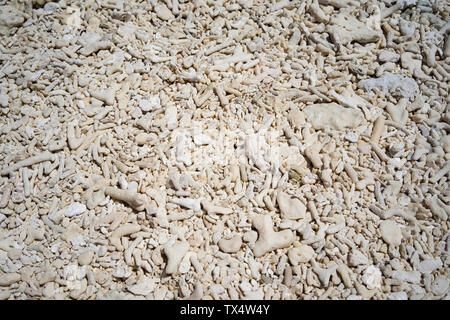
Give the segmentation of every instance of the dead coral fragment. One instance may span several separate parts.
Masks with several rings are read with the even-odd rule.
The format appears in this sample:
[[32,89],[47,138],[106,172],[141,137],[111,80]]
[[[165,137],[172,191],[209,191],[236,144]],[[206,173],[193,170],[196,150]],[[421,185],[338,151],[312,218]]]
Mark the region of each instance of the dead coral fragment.
[[289,246],[292,242],[294,240],[294,236],[291,230],[284,230],[276,233],[273,229],[273,223],[270,216],[257,215],[259,216],[254,217],[252,221],[253,225],[258,231],[258,239],[255,244],[253,250],[254,255],[258,257],[262,256],[268,252],[278,249],[285,248]]

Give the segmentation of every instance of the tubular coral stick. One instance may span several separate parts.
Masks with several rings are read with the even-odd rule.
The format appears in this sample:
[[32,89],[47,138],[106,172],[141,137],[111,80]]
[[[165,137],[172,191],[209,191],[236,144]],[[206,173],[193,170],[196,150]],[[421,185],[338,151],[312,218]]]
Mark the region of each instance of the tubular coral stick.
[[443,177],[450,171],[450,161],[446,163],[445,166],[434,174],[433,177],[431,177],[429,181],[433,183],[435,183],[437,182]]
[[122,250],[124,249],[120,241],[120,238],[126,235],[132,234],[137,232],[141,230],[141,227],[138,225],[132,225],[128,224],[130,225],[125,225],[119,228],[113,232],[110,238],[111,244],[113,244],[118,250]]
[[215,85],[215,90],[220,102],[223,107],[229,104],[229,101],[221,85],[217,85],[216,87]]
[[117,200],[120,200],[125,202],[131,206],[134,210],[140,211],[144,210],[145,206],[145,199],[143,195],[136,193],[131,192],[127,190],[124,190],[112,187],[105,187],[105,194]]
[[201,203],[202,206],[205,211],[209,214],[223,214],[225,215],[230,214],[234,211],[230,208],[228,208],[216,206],[212,204],[205,200],[202,200]]
[[81,139],[77,139],[75,135],[75,129],[73,124],[69,124],[67,128],[67,134],[68,142],[70,149],[74,150],[78,148],[81,144],[84,141]]
[[229,40],[210,48],[205,51],[205,55],[207,56],[211,54],[221,50],[230,46],[234,44],[234,41],[230,40]]
[[376,120],[373,126],[372,133],[370,139],[373,143],[378,144],[380,138],[384,130],[385,124],[385,120],[383,116],[379,116]]
[[351,179],[353,183],[357,183],[359,181],[357,173],[353,168],[352,166],[347,163],[345,163],[344,166],[344,168],[347,173]]
[[11,193],[13,189],[13,185],[11,184],[7,184],[3,189],[3,193],[0,202],[0,209],[1,209],[5,208],[8,204],[11,194]]
[[372,148],[372,149],[377,155],[380,159],[382,161],[389,161],[390,158],[373,142],[369,140],[369,143]]
[[49,152],[44,152],[44,153],[22,160],[10,166],[9,166],[1,171],[1,175],[8,175],[8,174],[17,170],[23,167],[31,166],[31,165],[42,162],[47,161],[53,161],[55,156]]

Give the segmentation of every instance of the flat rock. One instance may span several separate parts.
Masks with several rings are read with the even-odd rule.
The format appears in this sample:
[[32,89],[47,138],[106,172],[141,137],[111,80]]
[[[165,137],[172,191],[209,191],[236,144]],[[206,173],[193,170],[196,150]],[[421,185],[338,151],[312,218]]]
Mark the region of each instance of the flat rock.
[[83,235],[83,229],[80,228],[77,224],[73,223],[71,224],[70,224],[62,235],[62,239],[68,242],[70,242],[73,246],[80,245],[84,244],[85,243]]
[[114,270],[112,274],[115,278],[127,278],[132,275],[132,270],[130,267],[123,265],[118,265]]
[[410,22],[403,19],[401,19],[399,25],[400,33],[401,31],[402,36],[409,36],[413,35],[416,27],[414,22]]
[[353,132],[349,132],[343,137],[348,141],[354,143],[356,143],[357,142],[359,138],[358,134],[357,134]]
[[394,271],[391,278],[396,279],[401,281],[405,281],[410,283],[419,284],[421,280],[421,276],[420,272],[416,271]]
[[450,36],[448,35],[447,35],[444,48],[444,52],[443,52],[445,57],[450,57]]
[[64,214],[67,217],[72,217],[83,213],[87,210],[86,205],[83,204],[78,202],[73,202],[75,203],[72,203],[65,209]]
[[155,279],[154,279],[146,277],[144,279],[140,279],[136,284],[129,286],[127,286],[127,290],[136,295],[141,295],[145,296],[153,292],[156,287],[156,283]]
[[43,296],[46,298],[50,298],[54,297],[55,293],[55,284],[54,282],[50,282],[45,284],[43,289],[42,290]]
[[440,141],[442,145],[442,147],[446,153],[450,153],[450,135],[445,135],[447,136],[443,136]]
[[367,91],[371,91],[374,87],[378,89],[386,94],[389,93],[394,96],[398,96],[406,98],[410,98],[414,96],[419,93],[419,88],[417,84],[414,79],[400,74],[396,74],[385,72],[381,77],[377,78],[371,78],[362,80],[358,82],[358,87],[359,87]]
[[418,271],[422,273],[429,274],[430,274],[434,271],[442,267],[444,265],[443,264],[440,258],[435,258],[437,259],[431,259],[425,260],[420,262],[418,266]]
[[329,128],[340,131],[344,130],[346,128],[356,128],[364,119],[362,112],[356,109],[347,108],[343,107],[338,104],[333,102],[334,103],[324,103],[311,105],[303,109],[306,119],[311,124],[314,129],[322,129]]
[[288,250],[288,257],[290,262],[293,266],[297,265],[301,263],[306,263],[308,262],[316,255],[314,250],[311,246],[303,244],[301,244],[297,247],[295,247]]
[[253,230],[248,230],[250,231],[245,232],[243,236],[243,240],[246,242],[251,243],[255,243],[258,237],[258,233],[257,232]]
[[354,300],[352,301],[357,300],[361,300],[363,299],[362,296],[356,295],[349,295],[346,300]]
[[11,293],[8,289],[0,289],[0,300],[6,300],[10,297]]
[[408,112],[405,107],[404,105],[395,105],[391,103],[388,103],[386,107],[387,112],[391,115],[393,121],[394,121],[400,124],[405,125],[408,119]]
[[218,244],[219,248],[222,252],[229,253],[234,253],[238,252],[242,245],[242,239],[241,235],[235,235],[233,238],[229,239],[225,239],[223,238],[219,240]]
[[7,94],[0,94],[0,106],[5,107],[7,107],[9,102],[9,98]]
[[292,126],[296,127],[300,127],[300,126],[305,124],[305,117],[303,113],[298,108],[294,108],[290,110],[288,115],[288,119]]
[[291,198],[288,194],[280,191],[277,195],[277,202],[280,208],[282,218],[290,219],[294,220],[306,218],[306,207],[300,200],[295,198]]
[[195,256],[195,253],[191,252],[193,251],[188,251],[183,258],[180,263],[178,268],[178,272],[181,274],[185,274],[185,273],[189,272],[190,269],[192,264],[191,261],[191,256]]
[[84,265],[88,265],[91,263],[94,256],[94,250],[87,250],[85,251],[79,255],[78,259],[78,263],[82,266]]
[[140,134],[136,135],[135,140],[136,144],[140,146],[144,145],[149,139],[150,135],[148,133],[142,132],[144,133],[138,133]]
[[400,57],[401,56],[397,53],[392,51],[386,50],[381,50],[378,56],[379,63],[380,62],[384,63],[387,62],[395,62],[399,61]]
[[368,258],[360,251],[354,248],[349,256],[349,262],[350,266],[356,266],[354,267],[361,265],[367,265],[369,262]]
[[110,274],[107,272],[103,270],[98,270],[94,272],[94,278],[97,283],[102,284],[109,280],[110,278]]
[[101,203],[105,200],[106,197],[103,190],[101,189],[92,193],[92,195],[86,202],[86,208],[90,210],[95,208]]
[[0,34],[6,34],[10,28],[17,27],[21,25],[22,25],[25,20],[25,19],[22,12],[18,10],[13,6],[9,5],[5,5],[7,6],[1,6],[0,9]]
[[398,226],[396,222],[391,220],[385,220],[380,223],[379,227],[381,235],[383,239],[387,244],[395,246],[399,246],[401,242],[402,238],[402,235],[401,230]]
[[[89,91],[92,97],[104,102],[107,105],[113,105],[115,102],[115,91],[112,89],[100,89],[96,90],[91,90]],[[100,42],[98,43],[102,43],[104,42]]]
[[8,286],[19,281],[21,278],[20,274],[18,273],[7,273],[3,274],[0,274],[0,286]]
[[225,292],[225,288],[220,284],[211,284],[209,288],[209,292],[214,296],[212,297],[217,297],[221,294]]
[[174,15],[172,13],[165,4],[158,4],[160,5],[156,5],[154,10],[159,19],[166,21],[169,20],[174,19]]
[[331,16],[329,24],[330,25],[329,29],[337,34],[339,38],[341,44],[346,45],[352,42],[357,42],[363,44],[374,42],[376,42],[381,38],[382,34],[380,30],[375,30],[368,27],[368,25],[360,21],[354,16],[345,11],[344,12]]
[[[428,76],[423,72],[422,67],[422,60],[416,58],[416,55],[405,48],[408,52],[403,52],[400,57],[400,63],[403,69],[409,70],[408,71],[408,73],[412,75],[417,79],[424,79]],[[416,49],[420,50],[419,48]]]
[[155,95],[147,99],[145,99],[139,100],[138,105],[140,109],[144,112],[146,112],[151,111],[160,107],[161,105],[159,96]]
[[77,38],[77,43],[83,46],[86,46],[92,43],[94,43],[99,42],[102,38],[102,37],[99,33],[91,32],[86,32],[81,35],[81,36]]
[[443,275],[437,275],[435,279],[431,286],[431,291],[436,295],[441,295],[445,294],[448,290],[449,284],[449,278]]
[[244,300],[264,300],[264,292],[262,288],[260,288],[254,291],[250,291],[245,293],[245,296],[241,299]]
[[139,298],[130,293],[127,293],[116,290],[110,290],[105,293],[106,294],[100,295],[99,295],[97,299],[100,300],[134,300],[139,299]]
[[408,296],[406,292],[393,292],[388,294],[387,297],[390,300],[408,300]]

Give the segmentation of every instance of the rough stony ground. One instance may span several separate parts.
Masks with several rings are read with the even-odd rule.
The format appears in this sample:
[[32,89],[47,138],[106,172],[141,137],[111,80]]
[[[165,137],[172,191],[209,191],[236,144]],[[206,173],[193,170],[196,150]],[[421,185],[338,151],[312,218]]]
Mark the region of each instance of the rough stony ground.
[[449,229],[450,113],[449,106],[450,9],[447,1],[361,1],[343,0],[269,1],[151,0],[23,1],[0,1],[0,299],[449,299]]

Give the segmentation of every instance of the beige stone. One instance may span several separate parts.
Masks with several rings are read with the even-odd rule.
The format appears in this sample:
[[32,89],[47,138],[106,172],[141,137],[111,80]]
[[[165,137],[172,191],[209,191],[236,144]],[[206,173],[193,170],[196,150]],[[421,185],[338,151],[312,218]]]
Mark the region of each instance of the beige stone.
[[5,274],[0,274],[0,286],[8,286],[19,281],[21,278],[20,274],[18,273],[3,273]]
[[236,235],[231,238],[232,239],[227,239],[223,238],[219,240],[218,245],[220,249],[220,250],[226,253],[236,253],[241,248],[242,244],[242,236],[240,235]]
[[91,263],[94,256],[94,250],[90,250],[92,249],[88,250],[87,250],[81,253],[78,258],[78,262],[81,266],[85,265],[89,265]]
[[345,108],[336,103],[324,103],[311,105],[303,109],[307,122],[311,123],[312,127],[315,129],[322,129],[327,128],[341,131],[347,128],[356,128],[363,120],[363,116],[362,112],[356,109]]
[[169,20],[174,19],[174,15],[172,13],[165,4],[158,4],[155,8],[154,10],[157,16],[161,19],[165,21]]
[[381,235],[383,239],[387,244],[395,246],[399,246],[401,242],[402,238],[402,235],[401,230],[395,221],[391,220],[385,220],[380,223],[379,228]]
[[447,136],[443,136],[440,141],[441,141],[442,147],[446,153],[450,153],[450,135],[445,135]]
[[280,208],[282,218],[297,220],[298,219],[302,219],[306,217],[306,206],[299,200],[291,197],[287,194],[283,192],[279,191],[277,195],[277,202]]
[[294,266],[302,263],[306,263],[316,256],[316,255],[313,248],[312,247],[308,245],[301,244],[297,247],[295,247],[288,250],[288,256],[290,263]]
[[0,300],[6,300],[10,297],[11,293],[10,290],[6,289],[0,289]]

